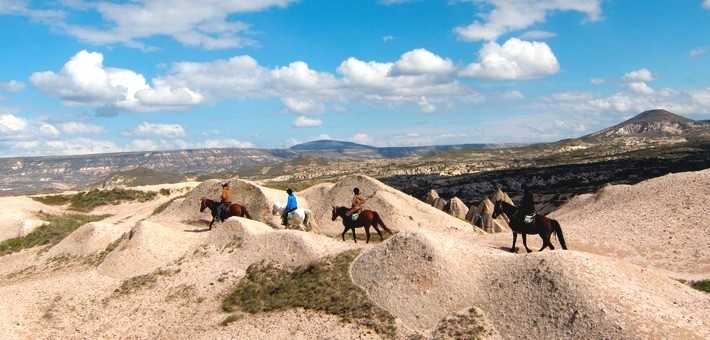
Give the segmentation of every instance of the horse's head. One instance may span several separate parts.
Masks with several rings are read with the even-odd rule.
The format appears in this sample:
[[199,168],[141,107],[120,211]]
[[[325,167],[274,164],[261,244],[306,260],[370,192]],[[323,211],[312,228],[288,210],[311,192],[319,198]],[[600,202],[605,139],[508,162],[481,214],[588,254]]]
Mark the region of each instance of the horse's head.
[[492,218],[496,219],[502,213],[503,213],[502,203],[503,201],[499,199],[500,200],[497,200],[494,206],[494,209],[492,214]]
[[280,210],[278,204],[276,203],[274,203],[272,209],[272,215],[274,215],[278,214],[279,210]]
[[339,215],[340,206],[332,206],[332,221],[335,221]]
[[200,212],[203,212],[207,206],[206,200],[208,200],[204,197],[202,197],[201,200],[200,208]]

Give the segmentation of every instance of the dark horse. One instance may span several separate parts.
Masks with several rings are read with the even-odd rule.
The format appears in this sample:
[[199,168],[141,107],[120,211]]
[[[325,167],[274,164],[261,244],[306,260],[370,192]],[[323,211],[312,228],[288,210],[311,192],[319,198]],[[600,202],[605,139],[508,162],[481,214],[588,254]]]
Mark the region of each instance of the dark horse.
[[201,213],[207,208],[211,209],[212,219],[209,228],[211,230],[213,224],[218,218],[222,222],[226,219],[233,216],[244,217],[252,219],[247,210],[244,206],[234,203],[233,203],[228,207],[222,210],[221,216],[217,216],[217,208],[220,203],[203,197],[201,200],[200,211]]
[[348,230],[352,230],[353,240],[356,244],[355,228],[361,227],[365,227],[366,237],[366,243],[369,243],[370,237],[370,228],[372,225],[383,241],[383,235],[378,226],[380,226],[391,235],[394,233],[385,225],[377,212],[369,210],[362,210],[359,214],[357,220],[352,220],[352,216],[346,216],[346,212],[350,209],[347,207],[337,206],[333,206],[332,213],[332,221],[336,221],[337,217],[341,217],[345,228],[342,234],[343,241],[345,241],[345,235]]
[[510,251],[514,252],[518,233],[522,233],[522,237],[523,243],[527,252],[531,252],[526,243],[526,234],[538,234],[542,238],[543,244],[539,251],[543,251],[547,246],[551,250],[555,250],[550,240],[553,233],[557,234],[562,250],[567,248],[560,225],[557,221],[538,214],[535,215],[531,223],[525,223],[524,216],[518,217],[518,208],[511,204],[501,200],[497,200],[491,217],[496,218],[503,212],[510,220],[509,226],[511,227],[513,234],[513,243]]

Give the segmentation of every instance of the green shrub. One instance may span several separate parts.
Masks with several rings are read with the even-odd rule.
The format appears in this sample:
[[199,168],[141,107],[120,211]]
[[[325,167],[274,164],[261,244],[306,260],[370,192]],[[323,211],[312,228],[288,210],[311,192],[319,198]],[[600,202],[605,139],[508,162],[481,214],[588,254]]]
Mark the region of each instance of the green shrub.
[[58,216],[40,213],[38,218],[48,222],[24,237],[20,237],[6,240],[0,243],[0,255],[8,254],[32,247],[46,245],[53,245],[58,243],[68,235],[82,225],[87,223],[102,220],[110,215],[97,215],[67,214]]
[[708,293],[710,292],[710,279],[704,279],[706,280],[695,281],[690,283],[690,286],[695,289]]
[[238,309],[250,313],[266,312],[298,307],[327,313],[341,317],[342,321],[355,322],[373,329],[378,333],[387,337],[394,337],[395,333],[394,318],[390,313],[375,305],[364,290],[352,282],[349,275],[350,265],[360,250],[353,250],[342,253],[335,257],[328,257],[309,265],[297,267],[291,271],[282,268],[276,264],[264,262],[254,264],[249,267],[245,276],[230,295],[223,302],[223,310],[230,313]]
[[116,188],[109,190],[100,190],[96,189],[86,192],[77,193],[70,198],[71,203],[69,208],[77,211],[88,212],[99,206],[114,204],[118,204],[125,201],[129,201],[146,202],[154,199],[157,197],[157,193],[153,192],[147,192],[125,189]]

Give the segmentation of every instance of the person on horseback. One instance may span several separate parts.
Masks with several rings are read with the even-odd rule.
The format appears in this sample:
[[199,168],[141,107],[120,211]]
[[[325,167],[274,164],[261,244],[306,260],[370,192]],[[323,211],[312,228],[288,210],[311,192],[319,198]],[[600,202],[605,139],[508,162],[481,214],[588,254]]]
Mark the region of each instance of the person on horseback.
[[287,217],[289,213],[297,209],[297,200],[294,194],[293,193],[292,189],[288,188],[286,191],[288,195],[288,197],[287,202],[282,215],[282,225],[287,226]]
[[228,182],[224,182],[222,185],[222,192],[219,205],[216,210],[216,216],[223,222],[222,214],[222,210],[223,211],[230,206],[233,198],[233,193],[230,187]]
[[531,189],[525,184],[522,186],[523,190],[523,197],[520,208],[518,212],[518,216],[517,217],[519,221],[523,221],[525,223],[531,223],[532,219],[536,213],[535,208],[533,193]]
[[357,187],[353,189],[354,195],[354,196],[352,200],[351,209],[350,209],[346,212],[346,216],[350,217],[352,214],[356,213],[360,213],[365,202],[365,198]]

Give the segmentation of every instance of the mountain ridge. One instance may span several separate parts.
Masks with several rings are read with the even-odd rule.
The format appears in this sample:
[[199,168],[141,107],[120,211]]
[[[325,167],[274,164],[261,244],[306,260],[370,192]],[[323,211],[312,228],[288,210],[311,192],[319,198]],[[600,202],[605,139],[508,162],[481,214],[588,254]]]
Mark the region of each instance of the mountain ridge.
[[[107,154],[0,158],[0,195],[23,193],[33,193],[71,188],[80,189],[116,172],[140,168],[146,168],[161,172],[187,174],[232,173],[236,170],[262,167],[272,164],[288,162],[300,156],[314,159],[347,160],[382,160],[431,155],[442,152],[439,156],[451,158],[455,162],[468,162],[477,160],[454,160],[457,154],[466,154],[474,151],[499,150],[523,144],[472,144],[394,147],[377,147],[337,140],[319,140],[296,145],[286,149],[229,148],[219,149],[200,149],[164,151],[127,152]],[[622,140],[612,149],[612,153],[620,151],[614,148],[641,147],[638,142],[628,143],[622,139],[632,136],[668,137],[676,138],[673,143],[681,142],[694,131],[707,131],[710,124],[696,121],[662,110],[649,110],[621,123],[589,135],[574,139],[551,143],[530,144],[531,155],[524,157],[539,157],[534,149],[554,149],[553,154],[570,153],[582,147],[593,150],[586,145],[569,145],[578,144],[600,145],[604,140]],[[490,170],[490,166],[480,165],[462,166],[457,172],[484,171]],[[514,159],[509,166],[534,166],[535,162]],[[443,174],[441,164],[433,167],[424,167],[427,172]],[[384,165],[400,174],[409,171],[407,165],[400,169]],[[710,139],[710,133],[702,132],[700,140]],[[286,166],[283,173],[290,174],[292,167]],[[498,167],[506,165],[499,162]]]

